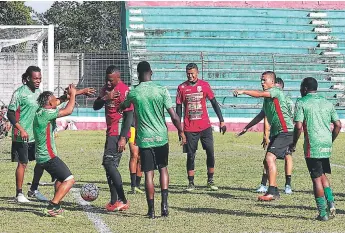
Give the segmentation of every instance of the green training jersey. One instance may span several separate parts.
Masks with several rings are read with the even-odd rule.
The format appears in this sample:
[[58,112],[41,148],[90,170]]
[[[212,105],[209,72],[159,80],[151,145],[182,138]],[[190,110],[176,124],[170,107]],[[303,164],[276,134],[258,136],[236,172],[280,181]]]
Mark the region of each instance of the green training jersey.
[[167,109],[172,108],[172,101],[170,95],[168,91],[165,87],[158,85],[151,81],[142,82],[130,91],[125,100],[123,104],[126,107],[130,106],[130,103],[133,103],[137,120],[136,137],[136,144],[141,148],[146,148],[157,147],[165,145],[168,141],[168,132],[167,127],[165,121],[165,116],[164,112],[166,108]]
[[[38,88],[33,93],[27,85],[23,85],[13,92],[11,101],[8,107],[9,110],[15,111],[16,120],[23,128],[27,132],[28,136],[28,142],[34,142],[33,127],[33,122],[36,110],[38,109],[37,99],[41,92]],[[12,127],[12,140],[16,142],[23,142],[21,137],[20,132],[16,127]]]
[[289,109],[289,105],[287,99],[285,95],[281,89],[277,87],[273,87],[267,90],[270,94],[271,98],[264,98],[263,110],[271,127],[270,130],[270,136],[272,137],[277,135],[282,132],[292,132],[293,130],[292,114]]
[[56,127],[56,118],[58,117],[59,109],[51,109],[39,108],[35,115],[33,124],[34,128],[34,134],[36,147],[36,151],[35,155],[37,163],[43,163],[48,161],[56,156],[57,156],[57,152],[54,137],[54,130]]
[[304,97],[297,100],[295,108],[295,112],[294,121],[303,123],[304,135],[304,153],[306,158],[329,158],[331,154],[332,148],[332,134],[330,126],[331,122],[339,121],[339,118],[334,107],[332,103],[328,101],[323,97],[315,93],[309,93]]

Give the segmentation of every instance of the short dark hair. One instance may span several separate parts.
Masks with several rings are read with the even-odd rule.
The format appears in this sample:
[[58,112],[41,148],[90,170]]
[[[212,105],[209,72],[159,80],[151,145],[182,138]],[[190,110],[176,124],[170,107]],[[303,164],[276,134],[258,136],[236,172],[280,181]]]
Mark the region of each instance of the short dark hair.
[[262,77],[264,75],[269,75],[273,77],[275,84],[276,82],[276,76],[275,72],[271,71],[266,71],[262,73]]
[[41,72],[41,69],[37,66],[29,66],[26,70],[24,74],[22,74],[22,83],[25,84],[27,80],[27,78],[31,78],[33,72]]
[[106,74],[112,74],[116,72],[120,72],[120,69],[117,67],[113,65],[109,65],[111,66],[108,66],[106,70]]
[[142,73],[151,72],[152,71],[150,65],[147,61],[141,61],[137,66],[137,71],[138,73]]
[[281,85],[282,87],[283,89],[284,87],[284,82],[281,78],[277,77],[275,83]]
[[188,70],[194,69],[198,70],[198,66],[194,63],[189,63],[188,65],[187,63],[186,70]]
[[304,78],[301,85],[307,89],[307,91],[317,91],[318,85],[317,80],[315,78],[311,77],[306,77],[308,78]]
[[53,96],[53,93],[49,91],[43,91],[45,92],[41,93],[37,99],[37,104],[38,102],[39,107],[44,107],[48,102],[50,96]]

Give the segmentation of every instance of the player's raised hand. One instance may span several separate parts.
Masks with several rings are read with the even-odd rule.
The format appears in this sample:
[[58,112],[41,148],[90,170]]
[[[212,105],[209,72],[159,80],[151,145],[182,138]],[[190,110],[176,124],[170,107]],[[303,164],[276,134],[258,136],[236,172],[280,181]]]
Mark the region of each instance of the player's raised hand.
[[117,98],[120,97],[120,93],[121,92],[117,91],[111,90],[113,91],[107,91],[105,94],[105,100],[112,100]]
[[95,95],[96,91],[93,87],[87,87],[89,88],[85,88],[83,92],[83,94],[89,97]]
[[245,127],[242,131],[236,134],[236,137],[239,137],[247,132],[247,130]]
[[75,97],[76,93],[76,90],[77,92],[75,85],[74,84],[70,84],[68,88],[68,95],[70,96],[74,95]]
[[224,135],[227,129],[227,128],[224,122],[220,122],[220,133]]
[[243,91],[241,90],[235,90],[234,92],[233,90],[233,94],[235,97],[239,97],[238,96],[243,94]]

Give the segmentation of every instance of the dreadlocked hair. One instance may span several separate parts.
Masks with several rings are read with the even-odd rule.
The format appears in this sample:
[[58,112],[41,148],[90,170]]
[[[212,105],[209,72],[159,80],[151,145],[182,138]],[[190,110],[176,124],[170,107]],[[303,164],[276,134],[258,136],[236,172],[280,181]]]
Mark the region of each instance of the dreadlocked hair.
[[25,72],[26,73],[22,74],[22,83],[25,84],[27,83],[27,79],[30,78],[31,78],[32,73],[35,72],[41,72],[41,69],[39,67],[35,66],[29,66]]
[[49,99],[49,97],[53,96],[53,93],[49,91],[44,91],[44,92],[40,94],[37,100],[37,102],[39,106],[39,107],[43,107],[48,103]]

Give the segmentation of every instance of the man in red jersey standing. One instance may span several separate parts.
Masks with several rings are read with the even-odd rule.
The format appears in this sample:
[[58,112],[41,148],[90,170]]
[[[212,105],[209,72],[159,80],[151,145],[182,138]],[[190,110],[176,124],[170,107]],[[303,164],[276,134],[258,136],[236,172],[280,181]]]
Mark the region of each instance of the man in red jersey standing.
[[194,182],[194,161],[199,139],[200,139],[204,150],[206,151],[207,159],[207,172],[208,176],[207,183],[207,187],[211,190],[218,190],[218,187],[214,185],[213,177],[214,173],[214,166],[215,162],[214,155],[214,143],[212,130],[206,104],[206,99],[209,99],[215,112],[220,122],[220,132],[224,134],[226,132],[226,128],[222,114],[213,92],[208,82],[198,79],[198,68],[196,64],[191,63],[186,66],[187,80],[178,86],[176,100],[176,112],[182,119],[182,104],[184,108],[184,130],[187,142],[183,149],[184,153],[187,153],[187,171],[189,183],[186,191],[192,191],[195,189]]

